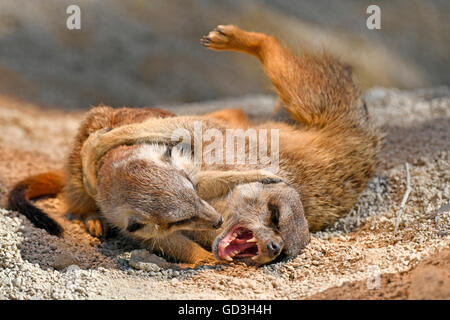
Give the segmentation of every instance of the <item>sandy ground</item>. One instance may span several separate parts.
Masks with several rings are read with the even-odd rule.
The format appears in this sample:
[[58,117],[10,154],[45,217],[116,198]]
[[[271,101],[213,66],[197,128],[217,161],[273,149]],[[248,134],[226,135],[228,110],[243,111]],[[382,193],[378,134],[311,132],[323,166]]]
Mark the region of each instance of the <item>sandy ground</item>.
[[[327,230],[313,234],[310,246],[294,260],[257,268],[240,265],[226,265],[211,267],[202,267],[192,270],[162,269],[154,264],[138,263],[139,270],[130,266],[129,262],[132,251],[140,248],[138,244],[122,238],[113,238],[103,242],[89,236],[80,224],[65,217],[63,205],[59,198],[38,200],[38,204],[59,221],[67,229],[63,238],[57,238],[31,226],[30,222],[19,214],[0,208],[0,299],[266,299],[279,299],[416,298],[449,298],[450,283],[448,269],[450,237],[450,185],[450,89],[443,87],[412,92],[374,88],[366,94],[369,110],[373,117],[386,131],[385,146],[380,157],[379,170],[349,215]],[[13,184],[28,175],[61,167],[82,114],[77,112],[46,111],[1,95],[0,100],[0,196],[3,202],[7,191]],[[203,112],[226,106],[239,106],[254,113],[257,105],[261,105],[264,113],[268,114],[275,100],[269,96],[252,96],[243,98],[172,107],[173,111],[182,113]],[[404,210],[398,232],[394,236],[394,227],[397,211],[406,188],[405,162],[409,162],[412,190]]]

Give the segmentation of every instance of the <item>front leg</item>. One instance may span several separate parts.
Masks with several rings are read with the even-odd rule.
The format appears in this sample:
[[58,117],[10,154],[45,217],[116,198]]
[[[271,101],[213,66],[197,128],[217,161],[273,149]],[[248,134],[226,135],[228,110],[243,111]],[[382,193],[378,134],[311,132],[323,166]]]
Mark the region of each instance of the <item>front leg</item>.
[[194,178],[198,195],[203,199],[207,200],[220,197],[226,194],[236,186],[240,184],[256,182],[260,182],[265,184],[281,182],[282,180],[280,177],[267,170],[262,170],[254,169],[256,170],[239,171],[231,170],[227,171],[211,170],[200,171]]
[[180,233],[175,233],[166,237],[147,240],[143,242],[151,251],[155,250],[160,252],[164,255],[175,259],[181,262],[190,264],[194,266],[202,265],[206,264],[211,265],[219,263],[212,253],[207,251],[198,244]]
[[93,214],[86,217],[83,217],[83,220],[82,220],[87,231],[91,236],[98,238],[104,238],[109,237],[112,233],[112,229],[109,227],[107,222],[103,217],[99,211],[97,211],[97,212]]

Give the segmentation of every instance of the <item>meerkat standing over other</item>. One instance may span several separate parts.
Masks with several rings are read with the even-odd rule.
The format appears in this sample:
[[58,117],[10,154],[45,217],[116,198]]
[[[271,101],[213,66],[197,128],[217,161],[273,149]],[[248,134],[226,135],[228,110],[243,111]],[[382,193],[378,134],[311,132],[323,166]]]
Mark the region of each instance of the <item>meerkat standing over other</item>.
[[[296,256],[309,241],[308,226],[313,231],[319,230],[333,223],[349,211],[373,174],[376,164],[376,156],[379,150],[380,132],[370,123],[365,105],[349,70],[327,54],[313,55],[306,54],[296,55],[280,44],[276,38],[260,33],[244,31],[235,26],[228,25],[218,27],[201,40],[203,45],[214,50],[231,50],[243,52],[257,57],[262,64],[285,108],[296,123],[269,122],[252,127],[258,129],[279,128],[279,149],[280,167],[277,173],[285,182],[264,185],[258,182],[238,185],[227,196],[208,200],[224,216],[224,223],[220,230],[209,232],[190,232],[191,236],[204,245],[210,245],[218,259],[243,261],[247,263],[260,264],[272,261],[281,255]],[[201,120],[204,129],[213,128],[225,133],[227,122],[232,122],[234,127],[241,120],[243,128],[248,126],[248,119],[234,110],[235,117],[226,116],[227,110],[206,116],[150,119],[141,123],[123,126],[101,135],[93,136],[85,155],[87,177],[94,177],[97,160],[116,145],[150,142],[161,142],[170,143],[172,134],[176,130],[182,128],[194,135],[194,123]],[[219,167],[203,165],[202,170],[218,169]],[[258,169],[257,164],[246,169]],[[303,210],[308,223],[303,220]]]

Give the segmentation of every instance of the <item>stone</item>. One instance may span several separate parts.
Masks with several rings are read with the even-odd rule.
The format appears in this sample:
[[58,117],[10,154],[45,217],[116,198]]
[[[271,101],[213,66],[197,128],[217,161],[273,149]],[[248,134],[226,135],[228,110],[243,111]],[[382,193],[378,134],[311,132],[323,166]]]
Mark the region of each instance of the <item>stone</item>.
[[133,267],[140,270],[147,271],[157,272],[161,269],[172,269],[177,270],[182,269],[178,265],[168,262],[164,259],[154,254],[149,253],[146,249],[136,250],[132,251],[130,257],[129,264]]
[[62,270],[69,266],[73,265],[77,265],[79,263],[76,257],[75,257],[70,254],[66,253],[62,253],[58,255],[57,255],[52,265],[53,268],[57,270]]

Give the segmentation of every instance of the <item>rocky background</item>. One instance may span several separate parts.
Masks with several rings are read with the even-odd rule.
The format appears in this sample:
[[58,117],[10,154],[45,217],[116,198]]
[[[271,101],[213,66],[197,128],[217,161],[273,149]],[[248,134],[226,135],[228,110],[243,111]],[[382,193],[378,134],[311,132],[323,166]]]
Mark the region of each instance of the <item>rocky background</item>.
[[[450,13],[450,2],[446,0],[407,0],[385,1],[352,0],[330,1],[326,0],[304,1],[280,0],[104,0],[0,0],[0,93],[11,94],[39,105],[70,109],[87,108],[102,102],[115,106],[144,106],[166,103],[176,104],[245,94],[268,93],[270,88],[254,58],[230,52],[210,52],[200,46],[199,39],[217,25],[233,23],[247,29],[273,34],[297,50],[320,50],[324,47],[353,67],[364,89],[376,86],[404,88],[408,89],[450,84],[450,24],[448,20]],[[81,7],[81,30],[67,30],[66,25],[66,7],[75,3]],[[375,3],[381,7],[381,30],[370,30],[366,28],[367,6]]]

